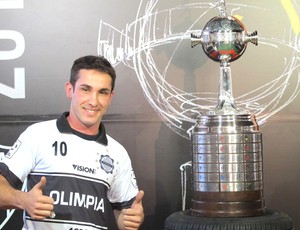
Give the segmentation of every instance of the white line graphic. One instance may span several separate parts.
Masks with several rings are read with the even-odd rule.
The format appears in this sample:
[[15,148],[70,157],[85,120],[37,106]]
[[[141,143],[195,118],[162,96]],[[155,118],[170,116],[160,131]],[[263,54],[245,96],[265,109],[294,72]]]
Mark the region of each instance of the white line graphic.
[[[214,4],[207,2],[199,2],[179,5],[169,9],[158,9],[159,1],[155,0],[141,1],[134,21],[126,25],[125,29],[120,30],[106,22],[100,21],[99,28],[97,52],[110,60],[114,65],[123,64],[135,71],[146,98],[165,123],[174,131],[185,138],[189,138],[188,130],[195,122],[197,115],[206,113],[214,108],[217,103],[217,92],[210,91],[202,92],[188,92],[169,81],[169,68],[182,48],[182,44],[188,41],[192,32],[199,31],[195,26],[207,21],[218,14]],[[269,118],[286,107],[298,96],[300,89],[300,54],[300,41],[299,34],[294,34],[291,27],[287,35],[286,27],[284,32],[276,37],[268,37],[262,32],[259,36],[259,47],[251,47],[247,49],[270,49],[275,53],[286,49],[290,53],[282,57],[283,72],[277,73],[273,79],[243,94],[235,96],[236,105],[240,108],[244,108],[256,115],[257,121],[261,125],[267,122]],[[252,17],[256,13],[263,13],[272,10],[252,5],[250,0],[249,5],[239,3],[239,1],[231,1],[227,6],[227,10],[231,9],[231,14],[239,14],[250,10]],[[158,49],[164,47],[172,47],[167,63],[157,63],[156,58]],[[178,15],[181,15],[183,20],[194,18],[184,30],[180,31],[176,29],[178,22]],[[267,60],[258,56],[258,62]],[[237,80],[233,70],[233,82]],[[258,54],[265,55],[259,51]],[[202,51],[199,49],[199,56]],[[198,17],[193,17],[196,13]],[[187,62],[180,65],[188,64]]]

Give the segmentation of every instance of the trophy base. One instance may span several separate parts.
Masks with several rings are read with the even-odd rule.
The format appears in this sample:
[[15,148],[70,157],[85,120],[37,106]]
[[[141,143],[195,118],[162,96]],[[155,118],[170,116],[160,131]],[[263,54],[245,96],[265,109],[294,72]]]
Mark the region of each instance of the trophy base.
[[192,153],[192,173],[193,183],[192,214],[198,216],[221,217],[255,216],[263,214],[265,208],[263,194],[263,168],[262,145],[262,135],[256,122],[254,115],[248,114],[242,115],[215,115],[199,116],[197,122],[192,131],[191,137]]

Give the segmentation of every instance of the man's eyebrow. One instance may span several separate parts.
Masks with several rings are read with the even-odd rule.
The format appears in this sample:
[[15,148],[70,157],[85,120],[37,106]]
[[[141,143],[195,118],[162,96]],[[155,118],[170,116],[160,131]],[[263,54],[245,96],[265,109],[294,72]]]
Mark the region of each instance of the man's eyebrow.
[[92,88],[92,86],[87,84],[82,84],[78,86],[81,87],[85,87]]

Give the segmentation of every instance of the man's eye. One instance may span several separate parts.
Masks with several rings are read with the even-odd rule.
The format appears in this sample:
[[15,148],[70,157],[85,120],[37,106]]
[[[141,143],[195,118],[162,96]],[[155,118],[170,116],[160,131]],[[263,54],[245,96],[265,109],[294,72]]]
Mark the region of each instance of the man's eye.
[[109,95],[110,94],[110,90],[100,90],[100,94],[105,95]]

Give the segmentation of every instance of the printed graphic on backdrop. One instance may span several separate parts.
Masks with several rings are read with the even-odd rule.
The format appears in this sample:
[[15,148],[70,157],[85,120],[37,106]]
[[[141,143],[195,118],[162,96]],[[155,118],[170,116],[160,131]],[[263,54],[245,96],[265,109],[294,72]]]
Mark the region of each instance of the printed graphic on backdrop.
[[[116,28],[108,22],[101,21],[99,26],[98,49],[98,54],[107,57],[114,65],[123,64],[134,70],[144,91],[146,98],[165,123],[174,131],[184,137],[189,138],[188,130],[195,123],[197,115],[206,113],[215,105],[217,98],[217,92],[196,92],[189,92],[177,87],[168,81],[169,69],[175,56],[183,49],[182,45],[186,40],[190,40],[190,34],[201,29],[196,27],[208,15],[216,15],[216,8],[214,2],[200,2],[178,5],[171,8],[161,9],[157,0],[149,1],[141,1],[134,21],[128,24],[123,28]],[[266,58],[286,48],[289,52],[281,56],[281,72],[276,73],[272,79],[255,88],[249,88],[246,93],[235,96],[235,102],[239,108],[243,108],[256,115],[259,125],[264,124],[268,119],[291,103],[299,95],[300,85],[300,79],[299,74],[300,68],[300,42],[299,37],[300,31],[299,2],[287,0],[281,0],[276,3],[278,7],[285,10],[290,23],[288,27],[282,29],[282,33],[270,36],[262,32],[258,35],[259,45],[256,61],[260,66],[264,66],[264,62],[269,64],[273,62],[272,58]],[[254,5],[250,0],[248,4],[237,1],[228,1],[227,6],[228,13],[242,20],[245,12],[259,16],[263,16],[274,8],[274,3],[269,9]],[[155,51],[161,47],[168,47],[172,48],[166,63],[157,62],[155,58]],[[196,18],[183,31],[177,31],[178,18],[185,20],[193,14],[197,14]],[[250,77],[249,82],[256,80]],[[263,76],[255,76],[259,79]],[[184,126],[184,122],[190,124]],[[199,50],[199,55],[203,51]],[[190,13],[187,17],[186,12]],[[172,22],[176,20],[176,24]]]
[[[12,30],[4,30],[1,27],[0,34],[0,41],[9,40],[14,42],[16,46],[12,49],[6,50],[0,50],[0,61],[4,61],[16,59],[20,57],[24,54],[25,50],[25,38],[20,32]],[[8,86],[4,84],[0,83],[0,93],[6,96],[11,98],[18,99],[25,98],[25,68],[16,67],[13,72],[14,78],[14,86]],[[0,1],[0,10],[23,9],[24,7],[24,0],[17,0],[13,1]]]

